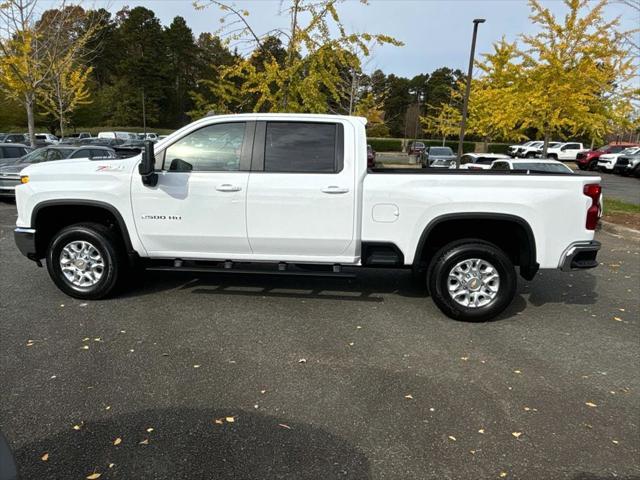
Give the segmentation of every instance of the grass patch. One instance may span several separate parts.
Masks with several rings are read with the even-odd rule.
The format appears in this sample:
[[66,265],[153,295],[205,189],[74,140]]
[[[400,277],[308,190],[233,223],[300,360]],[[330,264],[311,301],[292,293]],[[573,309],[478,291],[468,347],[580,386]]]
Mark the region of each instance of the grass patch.
[[604,197],[604,211],[605,215],[608,213],[629,213],[640,214],[640,205],[637,205],[629,203],[614,199]]

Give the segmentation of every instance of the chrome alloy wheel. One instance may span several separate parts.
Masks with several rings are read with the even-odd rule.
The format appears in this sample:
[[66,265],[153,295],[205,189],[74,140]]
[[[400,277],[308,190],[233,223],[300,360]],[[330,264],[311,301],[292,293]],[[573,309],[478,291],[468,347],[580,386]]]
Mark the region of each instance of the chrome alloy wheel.
[[471,258],[460,262],[453,267],[449,273],[447,282],[449,294],[459,304],[468,308],[476,308],[483,307],[489,304],[496,298],[500,284],[500,277],[497,271],[493,265],[485,260],[476,258]]
[[91,287],[99,282],[105,270],[105,266],[102,256],[95,246],[88,242],[83,240],[79,240],[68,243],[61,251],[59,260],[61,271],[69,282],[75,286],[83,288]]

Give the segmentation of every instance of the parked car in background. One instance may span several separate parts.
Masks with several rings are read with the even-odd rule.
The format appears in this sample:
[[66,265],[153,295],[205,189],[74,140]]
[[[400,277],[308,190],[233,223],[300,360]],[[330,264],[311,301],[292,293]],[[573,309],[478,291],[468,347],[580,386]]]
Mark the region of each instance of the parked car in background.
[[0,143],[0,166],[3,166],[14,163],[29,152],[30,148],[25,145],[16,143]]
[[533,141],[530,145],[521,147],[516,150],[515,157],[522,158],[534,158],[537,153],[538,153],[538,149],[543,147],[544,143],[543,141]]
[[91,134],[88,132],[81,132],[77,133],[71,133],[60,139],[60,143],[63,144],[71,144],[75,143],[79,140],[87,138],[92,138]]
[[80,139],[77,143],[77,145],[91,145],[104,146],[113,148],[120,145],[124,143],[129,140],[114,138],[105,138],[94,137],[90,138]]
[[574,142],[566,142],[560,144],[553,148],[547,148],[547,158],[552,159],[563,161],[576,161],[578,153],[586,151],[582,143]]
[[450,147],[428,146],[421,156],[422,168],[456,168],[456,156]]
[[98,132],[98,138],[120,139],[125,140],[134,140],[138,139],[137,134],[128,132],[118,131],[108,131],[104,132]]
[[559,173],[574,174],[570,167],[559,161],[547,159],[538,159],[516,160],[511,159],[509,160],[499,160],[492,163],[491,170],[506,170],[541,173]]
[[490,169],[493,162],[497,160],[508,159],[512,158],[508,155],[491,153],[468,153],[461,156],[460,169],[477,170],[483,170]]
[[374,168],[375,166],[376,153],[372,146],[371,145],[367,145],[367,168]]
[[10,133],[6,134],[0,134],[0,143],[17,143],[26,145],[30,143],[28,136],[23,134],[15,133]]
[[507,154],[512,157],[515,157],[518,150],[523,147],[527,147],[536,142],[534,141],[529,141],[522,144],[512,145],[509,146],[507,150]]
[[640,177],[640,153],[637,153],[633,155],[623,155],[619,156],[613,169],[614,173],[620,174],[624,176],[630,176]]
[[[544,141],[540,146],[536,148],[536,152],[534,156],[533,157],[529,156],[525,158],[542,158],[543,153],[544,149]],[[548,149],[552,149],[556,148],[560,146],[562,142],[557,142],[553,141],[555,142],[549,142],[548,147]]]
[[591,150],[578,153],[576,159],[576,163],[581,170],[597,170],[597,162],[600,156],[604,154],[618,153],[629,147],[636,146],[636,144],[622,143],[615,144],[610,144],[594,150]]
[[41,163],[69,159],[82,159],[82,158],[94,160],[100,159],[113,160],[117,158],[113,149],[99,146],[83,147],[50,146],[37,149],[29,153],[12,164],[0,168],[0,196],[15,196],[15,187],[21,183],[20,176],[23,169],[31,165]]
[[409,156],[414,155],[421,155],[425,150],[426,149],[426,145],[422,142],[417,141],[413,141],[408,144],[408,146],[407,151]]
[[39,133],[35,134],[36,144],[49,145],[54,145],[59,143],[59,138],[56,136],[52,134],[48,133]]
[[636,154],[640,152],[640,147],[629,147],[617,153],[602,154],[598,159],[597,164],[598,170],[602,172],[612,173],[616,164],[618,158],[622,155],[626,156]]

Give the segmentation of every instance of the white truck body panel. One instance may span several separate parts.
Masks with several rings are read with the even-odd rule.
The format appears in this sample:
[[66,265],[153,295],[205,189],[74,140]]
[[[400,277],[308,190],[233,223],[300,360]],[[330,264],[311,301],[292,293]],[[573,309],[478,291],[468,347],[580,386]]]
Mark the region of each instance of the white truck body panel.
[[248,114],[204,118],[177,131],[156,143],[157,153],[177,140],[205,125],[232,120],[260,121],[267,120],[338,122],[344,124],[344,168],[337,174],[274,173],[241,171],[227,172],[159,172],[158,186],[152,188],[142,184],[137,168],[141,157],[107,161],[73,160],[44,163],[29,167],[22,173],[30,177],[29,183],[17,187],[18,227],[31,228],[33,208],[44,201],[99,202],[113,207],[121,215],[129,233],[133,249],[142,257],[217,260],[359,264],[362,242],[394,243],[403,253],[405,265],[412,265],[421,236],[429,224],[447,215],[480,213],[515,216],[530,225],[536,244],[536,259],[542,268],[557,268],[564,251],[574,242],[594,240],[594,231],[585,229],[585,217],[592,200],[582,193],[584,185],[599,182],[599,178],[573,175],[497,175],[443,170],[436,173],[370,173],[366,167],[365,119],[324,115]]

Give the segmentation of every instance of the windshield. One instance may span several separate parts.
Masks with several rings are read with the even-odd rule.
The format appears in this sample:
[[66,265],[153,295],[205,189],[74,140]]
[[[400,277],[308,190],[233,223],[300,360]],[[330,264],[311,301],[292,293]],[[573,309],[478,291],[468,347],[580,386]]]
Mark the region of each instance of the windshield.
[[640,151],[640,147],[629,147],[619,153],[626,155],[631,155],[636,153]]
[[513,163],[513,170],[517,170],[521,171],[523,170],[543,172],[564,173],[573,173],[570,168],[563,164],[547,163],[543,163],[532,162],[528,163]]
[[431,155],[444,155],[451,156],[453,155],[453,151],[448,147],[431,147],[429,151],[430,156]]

